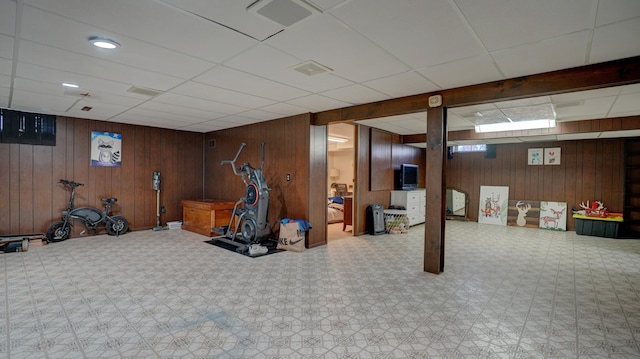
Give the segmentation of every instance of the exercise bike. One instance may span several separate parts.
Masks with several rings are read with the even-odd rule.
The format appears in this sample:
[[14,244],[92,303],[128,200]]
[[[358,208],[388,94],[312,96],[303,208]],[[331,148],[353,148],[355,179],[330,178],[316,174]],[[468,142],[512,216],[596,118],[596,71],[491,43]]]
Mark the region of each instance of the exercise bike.
[[70,187],[70,198],[66,210],[62,211],[62,220],[52,223],[48,228],[45,234],[46,241],[50,243],[62,241],[69,239],[73,225],[72,220],[80,220],[84,225],[86,229],[93,230],[96,234],[101,227],[102,223],[108,234],[117,236],[126,233],[129,227],[128,221],[123,216],[111,216],[111,207],[118,200],[115,198],[100,198],[104,205],[103,211],[93,207],[84,207],[74,208],[75,192],[76,188],[85,184],[62,179],[59,181],[65,188]]
[[[235,163],[246,144],[242,143],[233,160],[226,160],[221,162],[221,165],[228,164],[232,166],[233,172],[236,176],[240,176],[246,187],[245,196],[241,198],[235,203],[229,225],[226,230],[224,236],[215,237],[211,240],[218,240],[236,246],[236,251],[241,253],[248,250],[250,255],[258,255],[266,253],[266,247],[260,246],[260,240],[267,237],[271,234],[271,228],[268,221],[269,193],[271,189],[267,186],[264,174],[264,152],[265,144],[261,143],[262,161],[261,168],[254,168],[249,163],[245,163],[236,168]],[[235,219],[235,226],[232,225]]]

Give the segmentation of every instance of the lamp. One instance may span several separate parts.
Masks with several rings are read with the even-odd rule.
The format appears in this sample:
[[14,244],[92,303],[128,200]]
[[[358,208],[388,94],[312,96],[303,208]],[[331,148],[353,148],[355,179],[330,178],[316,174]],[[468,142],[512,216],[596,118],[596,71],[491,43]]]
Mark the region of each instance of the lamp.
[[93,36],[88,39],[94,46],[105,49],[114,49],[120,47],[120,44],[115,41],[111,39],[101,37],[97,36]]
[[335,168],[331,168],[329,171],[329,177],[334,178],[338,178],[340,176],[340,172],[339,170]]
[[519,121],[489,124],[475,125],[475,132],[477,133],[521,130],[538,129],[551,128],[556,127],[556,120],[544,119],[546,120]]

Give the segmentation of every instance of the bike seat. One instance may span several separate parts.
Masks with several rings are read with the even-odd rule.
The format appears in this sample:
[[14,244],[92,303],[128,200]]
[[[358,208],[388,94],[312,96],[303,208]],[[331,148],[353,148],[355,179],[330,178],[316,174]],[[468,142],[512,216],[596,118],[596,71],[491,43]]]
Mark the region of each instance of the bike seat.
[[116,202],[117,202],[117,198],[101,198],[101,201],[107,203],[112,204]]

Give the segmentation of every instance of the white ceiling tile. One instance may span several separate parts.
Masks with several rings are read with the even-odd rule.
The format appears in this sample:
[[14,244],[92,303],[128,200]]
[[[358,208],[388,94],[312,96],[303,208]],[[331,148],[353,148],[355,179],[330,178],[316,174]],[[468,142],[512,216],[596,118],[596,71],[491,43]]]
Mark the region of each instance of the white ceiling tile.
[[353,82],[340,78],[330,73],[308,76],[294,70],[291,68],[308,60],[295,57],[267,45],[261,44],[262,45],[256,46],[226,62],[224,65],[229,67],[275,81],[289,84],[294,87],[315,93],[352,84]]
[[1,75],[0,73],[0,88],[6,88],[8,92],[9,90],[9,89],[11,85],[11,77],[6,75]]
[[498,70],[491,57],[487,55],[483,55],[447,63],[418,70],[417,71],[442,88],[446,89],[504,79],[504,77]]
[[[77,99],[63,96],[58,96],[15,89],[13,92],[13,96],[11,104],[12,108],[24,110],[28,112],[38,112],[47,114],[63,112],[73,104]],[[38,104],[35,107],[34,104]]]
[[394,97],[400,97],[431,92],[439,90],[442,88],[421,76],[419,72],[413,71],[408,71],[370,81],[364,82],[363,84],[368,87],[372,88],[389,96]]
[[369,39],[386,49],[392,54],[414,68],[425,67],[479,55],[484,51],[481,45],[469,32],[455,10],[448,1],[405,1],[400,7],[396,1],[380,0],[354,0],[331,11],[332,14]]
[[165,47],[157,46],[121,35],[104,35],[121,44],[120,48],[110,51],[94,47],[88,41],[89,37],[98,35],[94,27],[83,23],[49,13],[39,9],[27,6],[24,10],[23,21],[24,26],[20,38],[47,45],[51,47],[98,58],[119,64],[187,79],[213,66],[213,62],[208,62],[170,50]]
[[598,10],[596,20],[596,26],[599,26],[628,19],[635,17],[640,16],[640,1],[634,0],[598,0]]
[[552,38],[581,31],[593,27],[592,7],[589,2],[585,7],[585,0],[539,0],[535,1],[525,0],[488,0],[484,1],[468,0],[454,0],[489,51],[494,51]]
[[594,90],[580,91],[555,95],[551,95],[551,99],[554,104],[571,103],[579,100],[595,98],[615,96],[621,91],[622,87],[608,87]]
[[265,106],[261,108],[262,110],[273,113],[276,113],[283,116],[291,116],[300,114],[308,112],[310,109],[306,108],[293,105],[286,103],[276,103],[276,104]]
[[14,39],[13,37],[1,34],[0,35],[0,58],[3,58],[7,60],[12,59],[13,59],[13,55]]
[[551,102],[550,97],[548,96],[541,96],[539,97],[527,98],[514,100],[504,101],[493,103],[497,108],[506,109],[504,108],[522,107],[535,106],[543,104],[547,104]]
[[12,61],[8,59],[0,58],[0,74],[6,75],[8,76],[12,75]]
[[29,41],[21,40],[19,60],[44,67],[48,67],[68,72],[76,72],[87,76],[98,75],[102,78],[127,83],[141,87],[149,88],[164,91],[177,85],[184,80],[171,76],[149,71],[139,68],[134,68],[108,61],[37,44]]
[[304,97],[288,101],[286,102],[292,105],[301,107],[306,108],[314,112],[320,111],[321,108],[326,109],[332,109],[344,107],[348,106],[349,104],[345,102],[336,100],[323,96],[314,94],[309,96]]
[[334,7],[351,0],[307,0],[310,2],[314,4],[318,7],[324,10],[328,10]]
[[279,117],[278,114],[275,114],[271,112],[258,110],[252,110],[244,112],[243,112],[237,115],[260,121],[264,121],[272,119],[275,117]]
[[223,66],[219,66],[193,79],[193,81],[248,94],[270,99],[276,101],[283,101],[308,95],[310,93],[305,91],[270,80]]
[[262,121],[239,114],[240,115],[231,115],[221,119],[225,122],[232,124],[235,126],[240,126],[250,124],[257,123]]
[[507,78],[523,76],[523,75],[546,72],[550,68],[561,69],[585,65],[585,56],[588,47],[589,35],[589,31],[584,31],[547,40],[529,44],[492,53],[494,59],[498,66]]
[[132,109],[121,115],[117,117],[121,117],[132,116],[143,118],[163,120],[166,123],[174,122],[176,123],[189,124],[203,122],[203,119],[184,115],[178,115],[161,111],[152,110],[139,107]]
[[[64,0],[51,1],[43,0],[26,0],[29,4],[77,21],[93,25],[110,33],[97,35],[127,34],[129,37],[218,63],[253,45],[258,42],[238,32],[196,15],[175,8],[160,1],[142,1],[114,0],[106,1]],[[217,8],[222,14],[227,13],[221,8]]]
[[[283,26],[275,23],[253,12],[247,12],[246,7],[252,3],[252,1],[224,0],[217,0],[214,2],[206,0],[163,0],[167,3],[192,13],[196,13],[205,18],[224,25],[261,41],[282,30]],[[224,8],[226,11],[219,11]]]
[[[84,100],[78,100],[66,113],[67,115],[82,118],[89,116],[93,119],[97,119],[106,120],[118,114],[128,110],[129,106],[123,106],[105,103],[100,101]],[[86,106],[93,108],[89,111],[82,111],[81,109]]]
[[225,114],[227,115],[247,111],[249,108],[207,100],[186,95],[183,95],[175,93],[165,93],[153,99],[152,102],[158,102],[175,106],[192,108],[212,112],[213,116],[219,113]]
[[491,110],[497,108],[495,104],[491,103],[482,104],[450,108],[447,109],[449,113],[451,113],[462,116],[475,113],[476,112]]
[[0,1],[0,34],[3,34],[11,36],[15,36],[16,5],[16,1]]
[[607,96],[609,97],[604,97],[585,99],[582,100],[580,105],[563,107],[556,108],[556,115],[558,120],[589,119],[605,118],[608,112],[611,108],[616,98],[615,96]]
[[104,93],[109,93],[115,96],[119,96],[136,99],[138,104],[140,99],[145,100],[149,97],[133,93],[126,91],[133,85],[126,83],[111,81],[110,79],[98,78],[76,73],[53,69],[22,62],[18,64],[16,75],[19,78],[27,79],[59,86],[63,83],[73,83],[80,86],[78,90],[91,93],[97,92]]
[[595,29],[592,42],[591,53],[589,59],[589,63],[595,63],[640,55],[640,41],[638,41],[638,34],[640,34],[640,16],[632,19],[620,22],[599,27]]
[[173,89],[175,93],[199,98],[233,105],[247,108],[259,107],[263,107],[274,103],[274,101],[264,98],[241,93],[217,87],[195,82],[188,82]]
[[640,83],[636,84],[623,86],[621,87],[620,94],[622,94],[635,93],[640,92]]
[[214,119],[221,118],[227,115],[223,113],[217,113],[210,110],[203,110],[189,107],[177,106],[173,104],[169,104],[163,103],[156,101],[149,101],[141,104],[138,108],[161,112],[172,114],[175,116],[186,116],[203,120],[209,120]]
[[357,84],[358,85],[352,85],[324,92],[320,94],[340,101],[347,102],[353,104],[359,104],[384,100],[389,98],[389,96],[361,85]]
[[399,61],[388,52],[382,49],[361,35],[351,30],[331,17],[324,16],[314,18],[297,25],[294,31],[285,31],[265,41],[268,44],[299,58],[313,60],[334,70],[333,74],[355,82],[363,82],[387,76],[408,70],[407,66]]
[[610,111],[609,116],[613,116],[632,113],[635,112],[638,114],[638,105],[640,102],[640,93],[631,93],[629,94],[625,94],[618,96],[615,102]]

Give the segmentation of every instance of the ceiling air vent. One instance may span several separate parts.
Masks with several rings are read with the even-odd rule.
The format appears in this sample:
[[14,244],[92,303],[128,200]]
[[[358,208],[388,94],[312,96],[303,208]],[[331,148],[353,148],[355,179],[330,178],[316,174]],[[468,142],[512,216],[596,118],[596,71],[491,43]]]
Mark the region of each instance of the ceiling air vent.
[[303,19],[316,13],[322,13],[321,9],[304,0],[257,0],[245,9],[249,12],[253,12],[262,16],[276,23],[285,27],[290,26]]
[[154,97],[163,93],[165,93],[163,91],[152,89],[133,86],[126,91],[128,92],[146,96],[153,97]]
[[308,61],[301,64],[296,65],[290,68],[299,72],[309,76],[312,76],[324,73],[334,71],[327,67],[317,63],[313,61]]

